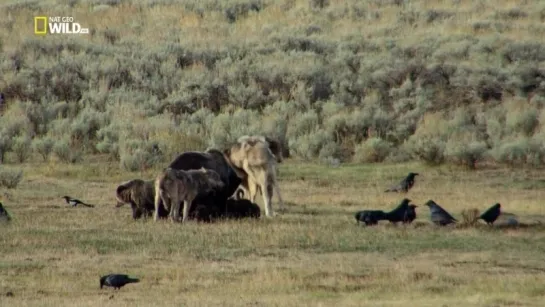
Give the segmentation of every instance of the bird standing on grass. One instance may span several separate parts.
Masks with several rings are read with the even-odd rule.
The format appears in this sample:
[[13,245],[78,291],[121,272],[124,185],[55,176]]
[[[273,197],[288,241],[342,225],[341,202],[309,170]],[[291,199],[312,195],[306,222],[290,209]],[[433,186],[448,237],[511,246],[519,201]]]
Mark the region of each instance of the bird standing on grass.
[[402,192],[406,193],[413,187],[415,180],[415,176],[419,175],[419,173],[415,173],[411,172],[398,184],[393,186],[386,190],[384,191],[387,192]]
[[416,213],[415,209],[419,206],[412,204],[410,204],[408,209],[407,210],[406,214],[405,219],[403,222],[403,223],[407,223],[409,224],[416,219]]
[[135,278],[131,278],[124,274],[111,274],[103,276],[100,279],[100,287],[102,290],[103,286],[113,287],[115,289],[119,289],[129,283],[136,283],[140,281],[139,279]]
[[64,196],[61,198],[64,198],[66,202],[67,203],[74,207],[75,207],[79,204],[89,207],[94,207],[94,205],[88,204],[85,203],[77,199],[73,198],[69,196]]
[[386,213],[386,219],[395,224],[398,222],[405,222],[407,213],[409,209],[409,204],[411,200],[407,198],[404,198],[401,202],[396,208],[391,211]]
[[358,225],[361,222],[365,223],[368,227],[370,225],[374,225],[378,224],[378,221],[386,219],[386,215],[383,211],[379,210],[364,210],[356,213],[355,216]]
[[430,208],[430,217],[432,222],[438,225],[444,226],[453,223],[457,222],[457,220],[453,217],[445,210],[440,206],[432,200],[430,200],[424,204]]
[[501,203],[497,203],[491,207],[485,211],[485,212],[480,215],[479,219],[483,219],[488,225],[492,225],[494,223],[501,213]]

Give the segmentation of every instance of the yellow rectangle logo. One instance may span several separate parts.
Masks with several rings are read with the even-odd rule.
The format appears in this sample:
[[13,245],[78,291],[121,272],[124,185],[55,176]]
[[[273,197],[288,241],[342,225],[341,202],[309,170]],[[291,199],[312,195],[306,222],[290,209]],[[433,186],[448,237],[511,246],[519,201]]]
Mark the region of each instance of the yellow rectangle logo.
[[[47,33],[47,17],[41,16],[37,17],[34,17],[34,33],[37,35],[46,35]],[[41,24],[43,24],[43,28],[44,29],[40,30],[41,27],[38,26]]]

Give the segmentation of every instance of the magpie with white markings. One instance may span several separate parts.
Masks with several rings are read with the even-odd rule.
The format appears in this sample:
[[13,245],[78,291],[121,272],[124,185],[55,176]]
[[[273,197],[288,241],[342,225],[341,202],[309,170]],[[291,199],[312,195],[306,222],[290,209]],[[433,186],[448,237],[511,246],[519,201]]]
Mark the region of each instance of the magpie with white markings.
[[66,202],[67,203],[74,207],[78,206],[80,204],[84,206],[90,207],[94,207],[94,205],[88,204],[81,201],[77,199],[73,198],[69,196],[65,196],[61,197],[64,198]]

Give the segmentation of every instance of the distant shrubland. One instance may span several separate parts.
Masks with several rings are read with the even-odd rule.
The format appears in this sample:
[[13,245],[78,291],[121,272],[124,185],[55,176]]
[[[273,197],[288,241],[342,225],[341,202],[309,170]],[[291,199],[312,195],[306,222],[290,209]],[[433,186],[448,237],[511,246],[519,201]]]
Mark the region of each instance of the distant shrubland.
[[[545,4],[539,1],[479,0],[426,1],[422,0],[284,0],[240,0],[132,1],[111,0],[3,1],[0,7],[0,91],[6,95],[0,111],[0,160],[4,163],[56,160],[67,163],[80,163],[89,155],[100,154],[108,156],[126,170],[142,170],[168,160],[182,151],[224,146],[245,133],[266,134],[280,139],[295,158],[324,161],[335,159],[345,162],[399,162],[416,159],[432,164],[453,163],[473,168],[486,163],[539,166],[545,161]],[[33,16],[71,16],[91,32],[87,35],[57,35],[37,36],[33,34]]]

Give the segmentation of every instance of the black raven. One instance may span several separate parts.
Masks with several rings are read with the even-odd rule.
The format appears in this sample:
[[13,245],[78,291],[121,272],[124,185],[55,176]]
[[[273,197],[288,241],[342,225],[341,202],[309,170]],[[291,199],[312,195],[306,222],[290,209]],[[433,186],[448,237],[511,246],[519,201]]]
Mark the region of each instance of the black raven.
[[102,290],[103,286],[106,286],[112,287],[115,289],[119,289],[129,283],[136,283],[140,281],[139,279],[135,278],[131,278],[124,274],[110,274],[108,275],[102,276],[100,279],[100,287]]
[[403,223],[407,223],[409,224],[416,219],[416,213],[415,209],[419,206],[412,204],[410,204],[408,209],[407,210],[405,218],[403,222]]
[[64,198],[66,202],[67,203],[74,207],[75,207],[79,204],[89,207],[94,207],[94,205],[88,204],[85,203],[77,199],[73,198],[69,196],[64,196],[61,198]]
[[391,211],[386,213],[386,219],[395,224],[395,223],[400,222],[405,222],[407,214],[409,210],[409,204],[411,200],[407,198],[404,198],[401,202],[396,208]]
[[500,203],[497,203],[491,207],[485,211],[485,212],[480,215],[479,219],[483,219],[487,224],[491,225],[494,223],[501,213],[501,207]]
[[355,216],[358,225],[361,221],[362,222],[369,226],[370,225],[374,225],[378,224],[378,221],[387,219],[386,218],[386,214],[381,210],[364,210],[356,213]]
[[432,200],[430,200],[424,204],[430,208],[430,217],[432,222],[438,225],[444,226],[458,221],[453,217],[446,211],[440,206]]
[[386,190],[384,191],[387,192],[403,192],[407,193],[412,187],[414,185],[415,177],[416,176],[420,174],[411,172],[398,184],[393,186]]

